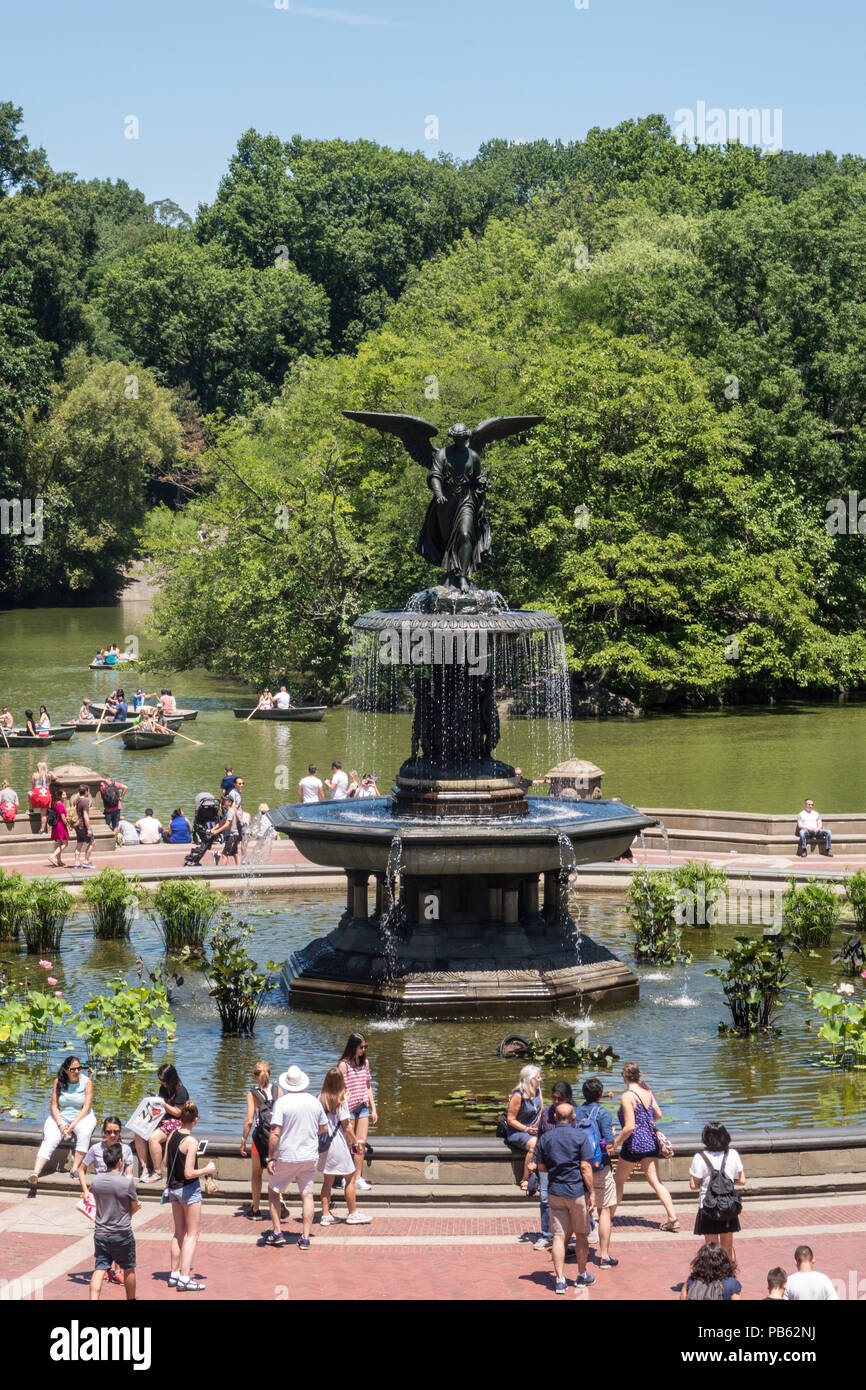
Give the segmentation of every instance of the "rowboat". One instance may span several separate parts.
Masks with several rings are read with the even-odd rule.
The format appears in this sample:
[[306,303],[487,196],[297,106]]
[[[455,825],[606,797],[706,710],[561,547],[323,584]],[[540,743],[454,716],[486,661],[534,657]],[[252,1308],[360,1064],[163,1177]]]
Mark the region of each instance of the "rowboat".
[[234,708],[233,712],[236,719],[268,720],[281,722],[288,721],[294,721],[313,722],[322,720],[328,706],[310,706],[292,706],[286,709],[257,709],[252,713],[252,707],[242,708]]
[[[199,711],[196,709],[177,709],[174,713],[167,717],[167,723],[173,723],[179,721],[191,721],[196,719]],[[103,704],[91,702],[91,708],[98,718],[102,713],[104,708]]]
[[[138,726],[138,718],[118,721],[109,718],[104,720],[99,731],[101,735],[129,730]],[[99,718],[91,721],[77,721],[72,727],[80,733],[96,733],[99,726]],[[165,721],[170,729],[178,727],[182,721],[179,717],[174,716]]]
[[41,743],[69,741],[76,731],[72,725],[66,726],[56,726],[52,728],[48,736],[34,736],[30,734],[23,728],[18,728],[8,731],[8,736],[10,740],[14,737],[19,740],[27,738],[28,744],[18,746],[35,746]]
[[174,732],[162,733],[135,728],[124,732],[121,736],[121,740],[125,748],[133,750],[139,750],[167,746],[173,744],[175,737]]
[[[52,744],[56,739],[51,736],[35,736],[14,731],[10,731],[0,735],[0,748],[40,747]],[[70,730],[70,737],[74,730]]]
[[115,670],[120,667],[128,667],[135,664],[135,658],[123,657],[118,657],[114,663],[92,661],[89,665],[89,669],[94,670]]
[[[71,725],[62,726],[52,726],[50,736],[53,742],[65,741],[69,742],[76,731]],[[25,732],[22,730],[17,730],[14,732]]]

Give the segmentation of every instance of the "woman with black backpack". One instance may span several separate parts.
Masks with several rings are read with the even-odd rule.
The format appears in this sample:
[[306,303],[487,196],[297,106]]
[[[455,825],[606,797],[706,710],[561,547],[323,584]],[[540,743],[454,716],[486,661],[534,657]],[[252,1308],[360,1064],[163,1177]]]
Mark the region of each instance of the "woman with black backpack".
[[247,1091],[247,1107],[240,1150],[242,1156],[246,1157],[248,1152],[247,1141],[251,1136],[252,1144],[249,1150],[252,1165],[251,1180],[251,1190],[252,1202],[248,1212],[249,1219],[268,1218],[268,1213],[261,1214],[260,1207],[263,1169],[267,1168],[272,1109],[276,1100],[281,1097],[282,1092],[278,1084],[270,1081],[270,1065],[265,1061],[258,1061],[253,1070],[254,1085]]
[[703,1149],[694,1155],[690,1167],[690,1190],[700,1192],[698,1209],[693,1233],[703,1235],[706,1243],[718,1242],[733,1263],[735,1259],[734,1244],[734,1233],[741,1229],[739,1218],[742,1203],[735,1188],[745,1188],[746,1178],[738,1151],[731,1147],[730,1135],[724,1125],[716,1122],[706,1125],[702,1131]]

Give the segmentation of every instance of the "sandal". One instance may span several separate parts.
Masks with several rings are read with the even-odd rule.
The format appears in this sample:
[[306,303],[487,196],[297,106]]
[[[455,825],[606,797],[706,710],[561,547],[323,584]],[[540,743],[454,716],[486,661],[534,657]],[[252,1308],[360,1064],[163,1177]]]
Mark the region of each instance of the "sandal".
[[681,1231],[681,1226],[678,1220],[675,1219],[671,1221],[667,1221],[661,1224],[660,1229],[662,1231],[677,1233]]
[[188,1278],[186,1280],[179,1278],[176,1285],[177,1291],[203,1291],[207,1288],[204,1283]]

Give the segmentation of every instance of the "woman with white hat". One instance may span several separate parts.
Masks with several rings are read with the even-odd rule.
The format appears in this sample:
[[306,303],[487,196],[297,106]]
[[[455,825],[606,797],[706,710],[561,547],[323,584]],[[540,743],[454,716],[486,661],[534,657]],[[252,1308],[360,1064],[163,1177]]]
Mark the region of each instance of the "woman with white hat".
[[265,1244],[280,1246],[287,1242],[280,1225],[280,1206],[282,1194],[293,1182],[297,1184],[302,1203],[302,1234],[298,1241],[300,1251],[309,1251],[311,1232],[315,1213],[314,1200],[315,1171],[319,1153],[319,1135],[328,1133],[328,1120],[320,1101],[307,1093],[310,1078],[294,1064],[278,1080],[283,1094],[274,1104],[271,1115],[271,1129],[267,1167],[269,1175],[269,1206],[272,1228],[265,1237]]

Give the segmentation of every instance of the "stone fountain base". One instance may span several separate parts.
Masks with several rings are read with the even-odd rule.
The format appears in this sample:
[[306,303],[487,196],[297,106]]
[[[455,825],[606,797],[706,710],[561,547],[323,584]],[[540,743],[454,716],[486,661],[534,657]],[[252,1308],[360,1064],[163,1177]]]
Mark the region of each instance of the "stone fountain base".
[[608,1003],[638,998],[638,979],[630,968],[584,934],[575,945],[576,933],[572,922],[552,924],[541,915],[513,924],[417,924],[406,939],[384,936],[376,919],[355,918],[347,912],[336,929],[292,956],[283,971],[294,1006],[346,1011],[354,1004],[370,1009],[434,1015],[544,1013],[573,1002]]

